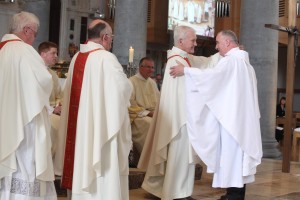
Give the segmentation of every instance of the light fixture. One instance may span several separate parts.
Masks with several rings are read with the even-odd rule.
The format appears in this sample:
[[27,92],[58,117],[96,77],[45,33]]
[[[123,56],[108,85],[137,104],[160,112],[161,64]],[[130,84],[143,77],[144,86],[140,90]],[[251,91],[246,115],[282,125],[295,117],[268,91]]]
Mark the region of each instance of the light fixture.
[[105,19],[105,14],[104,13],[100,13],[99,9],[98,11],[97,9],[94,13],[90,14],[90,18],[95,19]]
[[0,0],[0,3],[14,3],[16,1],[14,0]]

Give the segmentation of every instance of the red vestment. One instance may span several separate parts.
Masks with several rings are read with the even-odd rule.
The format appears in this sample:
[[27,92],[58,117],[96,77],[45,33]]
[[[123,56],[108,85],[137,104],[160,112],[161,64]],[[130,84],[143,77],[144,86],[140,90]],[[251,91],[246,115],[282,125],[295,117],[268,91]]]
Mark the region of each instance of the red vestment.
[[62,181],[61,185],[63,188],[72,189],[72,184],[74,164],[75,144],[76,136],[76,132],[78,112],[79,105],[82,85],[85,66],[89,54],[95,51],[100,50],[100,48],[88,52],[82,53],[80,52],[77,57],[74,65],[74,69],[72,79],[72,83],[70,97],[69,113],[68,118],[67,132],[64,162]]
[[12,40],[8,40],[1,42],[0,43],[0,51],[4,45],[9,42],[16,41],[22,41],[18,39],[10,39]]
[[176,56],[178,56],[184,59],[187,63],[190,68],[191,66],[189,59],[187,57],[183,57],[179,55],[174,55],[170,57],[169,56],[168,61],[171,57],[172,58]]

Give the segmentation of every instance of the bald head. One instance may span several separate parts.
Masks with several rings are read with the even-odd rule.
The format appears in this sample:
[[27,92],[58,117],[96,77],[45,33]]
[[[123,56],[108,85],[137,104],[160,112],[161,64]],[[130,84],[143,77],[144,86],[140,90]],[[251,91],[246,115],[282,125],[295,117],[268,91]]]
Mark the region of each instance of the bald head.
[[112,40],[113,38],[111,26],[106,22],[102,20],[98,19],[96,19],[91,22],[88,27],[88,40],[97,43],[101,44],[106,50],[110,50],[111,48]]
[[90,23],[88,28],[90,29],[94,27],[96,25],[100,23],[107,25],[109,24],[103,20],[99,19],[95,19],[97,20],[94,20]]
[[103,35],[110,27],[105,21],[98,19],[96,20],[94,20],[89,24],[88,29],[88,38],[89,40],[94,39],[100,38],[102,34]]

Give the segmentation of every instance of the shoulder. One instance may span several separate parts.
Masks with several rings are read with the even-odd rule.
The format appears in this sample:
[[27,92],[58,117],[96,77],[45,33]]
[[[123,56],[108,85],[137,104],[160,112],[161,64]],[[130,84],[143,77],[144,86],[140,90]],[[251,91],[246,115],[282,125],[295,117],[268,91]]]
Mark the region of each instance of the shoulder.
[[116,56],[112,53],[106,50],[102,50],[102,49],[98,51],[97,52],[97,56],[101,56],[99,58],[104,60],[106,61],[115,62],[119,64],[119,62]]
[[121,65],[118,60],[116,56],[110,52],[102,49],[95,51],[89,55],[88,61],[89,60],[94,64],[96,62],[101,63],[106,65],[107,64],[114,66],[116,66],[120,67]]
[[147,80],[147,82],[148,80],[151,84],[156,85],[156,83],[153,79],[149,77]]
[[137,79],[136,75],[132,76],[128,79],[134,84],[137,80],[138,82],[138,77]]

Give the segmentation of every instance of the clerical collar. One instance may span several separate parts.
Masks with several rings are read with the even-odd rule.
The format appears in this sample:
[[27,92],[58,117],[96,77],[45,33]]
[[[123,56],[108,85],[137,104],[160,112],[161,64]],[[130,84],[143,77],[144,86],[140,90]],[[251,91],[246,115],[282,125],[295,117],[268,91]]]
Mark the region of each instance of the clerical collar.
[[143,80],[148,80],[146,79],[138,72],[136,75],[137,77]]

